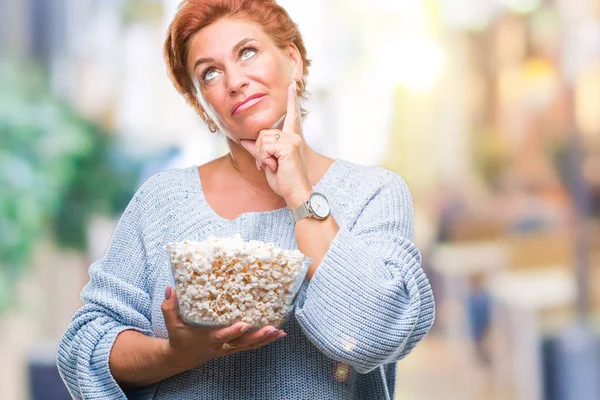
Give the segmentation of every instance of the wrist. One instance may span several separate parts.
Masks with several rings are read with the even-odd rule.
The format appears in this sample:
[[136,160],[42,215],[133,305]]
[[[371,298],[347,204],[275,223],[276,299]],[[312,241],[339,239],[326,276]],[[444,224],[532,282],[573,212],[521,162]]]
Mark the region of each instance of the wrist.
[[160,345],[160,352],[162,361],[166,367],[178,373],[186,371],[197,367],[213,359],[207,355],[197,356],[199,355],[194,355],[189,351],[187,351],[183,354],[171,345],[168,339],[164,339]]
[[186,357],[181,355],[176,349],[171,346],[169,341],[170,340],[166,339],[161,342],[160,350],[161,358],[168,369],[174,370],[180,372],[193,368],[194,366],[189,365],[186,361]]
[[168,368],[177,368],[177,360],[179,359],[176,355],[174,350],[170,344],[169,339],[162,339],[159,345],[159,352],[160,358],[163,362]]
[[292,211],[297,208],[310,198],[313,191],[310,187],[304,187],[294,192],[290,195],[285,198],[286,203],[290,211]]

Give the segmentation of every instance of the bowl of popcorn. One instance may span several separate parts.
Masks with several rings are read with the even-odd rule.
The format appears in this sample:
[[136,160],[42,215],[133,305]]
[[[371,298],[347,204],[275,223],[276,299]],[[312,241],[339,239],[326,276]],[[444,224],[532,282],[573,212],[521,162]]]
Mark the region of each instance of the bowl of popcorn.
[[289,250],[278,248],[272,243],[266,243],[259,241],[244,241],[239,234],[232,237],[219,238],[212,236],[203,241],[186,241],[175,243],[169,243],[165,247],[168,252],[175,290],[178,298],[179,314],[188,324],[212,327],[225,327],[237,322],[245,322],[256,328],[268,325],[278,327],[286,321],[291,313],[295,298],[301,288],[311,260],[298,250]]

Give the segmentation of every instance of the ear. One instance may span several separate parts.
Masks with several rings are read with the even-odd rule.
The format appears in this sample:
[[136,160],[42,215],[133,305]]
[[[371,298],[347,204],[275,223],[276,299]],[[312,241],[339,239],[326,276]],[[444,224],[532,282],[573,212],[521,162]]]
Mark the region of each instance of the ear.
[[288,46],[288,54],[292,67],[292,76],[295,82],[299,80],[303,77],[303,61],[299,51],[295,44],[292,41]]

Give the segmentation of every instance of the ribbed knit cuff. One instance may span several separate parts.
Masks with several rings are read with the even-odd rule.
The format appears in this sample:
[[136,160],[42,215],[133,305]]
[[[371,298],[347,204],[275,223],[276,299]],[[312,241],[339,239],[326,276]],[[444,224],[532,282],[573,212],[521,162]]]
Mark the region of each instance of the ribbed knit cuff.
[[[361,373],[369,372],[401,351],[409,340],[415,328],[422,320],[421,311],[433,312],[433,303],[429,283],[420,266],[420,257],[416,248],[411,242],[406,241],[406,251],[400,252],[403,256],[398,265],[389,267],[366,245],[343,227],[339,231],[312,278],[307,289],[305,302],[297,307],[296,316],[305,329],[309,330],[309,338],[328,356],[337,360],[350,362]],[[421,298],[427,299],[428,304],[422,304]]]
[[[110,372],[109,363],[109,356],[117,336],[122,332],[126,330],[135,330],[139,332],[144,333],[137,328],[122,325],[110,329],[97,343],[93,351],[90,363],[90,376],[93,377],[93,382],[89,382],[92,386],[87,391],[85,388],[86,382],[80,382],[82,393],[86,394],[86,399],[127,399],[125,394]],[[81,344],[85,346],[88,344]]]

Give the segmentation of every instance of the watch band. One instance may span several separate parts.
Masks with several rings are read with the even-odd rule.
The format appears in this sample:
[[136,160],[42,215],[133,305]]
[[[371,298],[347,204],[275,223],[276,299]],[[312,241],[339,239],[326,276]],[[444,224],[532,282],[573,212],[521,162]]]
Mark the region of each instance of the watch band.
[[312,214],[308,205],[308,200],[304,202],[298,207],[290,212],[295,225],[298,221],[311,216]]

